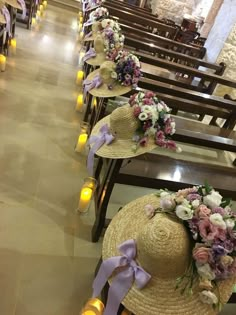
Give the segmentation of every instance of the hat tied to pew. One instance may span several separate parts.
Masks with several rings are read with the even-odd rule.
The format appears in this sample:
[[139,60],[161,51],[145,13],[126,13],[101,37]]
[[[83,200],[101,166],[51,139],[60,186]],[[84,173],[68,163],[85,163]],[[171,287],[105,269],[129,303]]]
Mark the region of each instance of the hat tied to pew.
[[[175,121],[170,115],[171,110],[167,105],[156,97],[153,92],[148,91],[132,95],[128,104],[117,108],[109,115],[99,121],[94,127],[92,131],[91,136],[88,142],[90,148],[87,165],[89,173],[93,175],[93,166],[94,154],[101,157],[115,159],[123,159],[138,156],[151,151],[158,147],[174,150],[181,153],[181,150],[171,138],[175,131]],[[102,131],[104,126],[106,126],[107,133],[113,135],[113,141],[107,142],[105,141],[101,142],[100,138],[104,136]]]
[[88,3],[86,8],[85,11],[89,11],[93,10],[98,7],[102,5],[103,2],[105,2],[105,0],[90,0],[86,3]]
[[106,9],[108,8],[102,7],[98,7],[97,9],[90,13],[88,21],[85,23],[84,23],[83,27],[85,27],[91,25],[95,22],[100,20],[108,16],[109,14],[108,10]]
[[22,19],[25,19],[26,17],[26,5],[24,0],[5,0],[6,3],[13,7],[17,9],[22,10]]
[[0,23],[2,24],[6,24],[6,31],[8,32],[9,36],[11,36],[10,21],[10,14],[7,8],[4,4],[4,3],[0,1]]
[[[93,296],[97,297],[108,280],[110,284],[107,304],[104,315],[115,314],[121,302],[130,311],[137,315],[147,314],[152,315],[215,315],[219,313],[221,306],[227,302],[232,292],[236,279],[236,259],[235,255],[236,241],[234,229],[236,219],[235,215],[219,193],[207,185],[180,190],[176,193],[161,191],[157,194],[147,195],[131,202],[117,213],[108,227],[104,237],[102,253],[103,261],[93,285]],[[141,285],[137,278],[138,274],[143,281]],[[119,256],[121,252],[124,256]]]
[[[137,57],[129,52],[119,51],[115,60],[117,62],[106,61],[102,64],[100,68],[90,73],[87,78],[83,83],[84,89],[84,93],[88,92],[92,95],[96,97],[113,97],[122,95],[127,93],[137,86],[138,81],[141,76],[141,72],[140,63]],[[102,84],[97,85],[98,78]]]
[[118,54],[119,50],[123,47],[124,41],[124,36],[114,32],[110,29],[105,29],[103,33],[99,35],[97,35],[94,41],[94,48],[91,47],[87,52],[83,58],[83,62],[84,61],[90,65],[95,66],[99,66],[104,62],[109,59],[110,60],[114,60]]

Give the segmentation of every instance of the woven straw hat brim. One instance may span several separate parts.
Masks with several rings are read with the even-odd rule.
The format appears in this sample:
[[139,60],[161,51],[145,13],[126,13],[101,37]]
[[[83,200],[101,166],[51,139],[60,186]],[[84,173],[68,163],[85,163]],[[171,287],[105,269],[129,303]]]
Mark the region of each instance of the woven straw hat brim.
[[86,12],[90,12],[98,8],[99,6],[100,8],[100,5],[96,5],[96,6],[91,7],[87,10],[86,8]]
[[0,12],[0,23],[2,24],[6,24],[6,20],[3,14]]
[[5,0],[6,3],[15,8],[18,9],[22,10],[21,6],[20,5],[17,1],[18,0]]
[[[194,290],[193,295],[181,295],[179,290],[175,290],[176,283],[176,279],[165,278],[154,276],[143,290],[138,290],[134,284],[122,302],[124,306],[136,315],[142,315],[146,314],[151,315],[215,315],[219,312],[213,309],[211,305],[203,304],[199,299],[197,290]],[[159,199],[153,195],[146,195],[126,205],[120,212],[116,214],[109,226],[104,237],[103,246],[103,259],[121,255],[117,249],[120,244],[129,239],[136,239],[138,233],[149,220],[144,211],[144,205],[151,204],[155,207],[159,207]],[[221,301],[225,304],[231,295],[236,278],[228,280],[222,281],[218,283]],[[199,284],[195,283],[193,289]]]
[[97,35],[92,35],[86,38],[84,38],[84,42],[93,41],[95,40],[96,36]]
[[[153,141],[149,141],[148,145],[144,147],[139,147],[135,153],[132,149],[133,144],[134,146],[134,141],[132,141],[132,139],[125,140],[115,139],[110,145],[104,144],[97,152],[96,150],[96,155],[100,156],[101,157],[115,159],[121,159],[130,158],[144,154],[151,151],[157,147],[158,146],[153,143],[155,142],[151,143]],[[91,135],[98,135],[101,127],[106,124],[110,127],[110,114],[99,121],[94,127],[92,131]]]
[[[99,88],[94,88],[89,91],[90,94],[96,97],[102,97],[106,98],[124,95],[132,90],[132,87],[123,86],[118,83],[114,85],[112,90],[109,90],[106,84],[102,84]],[[94,77],[98,74],[99,74],[99,69],[97,69],[89,74],[87,78],[89,80],[93,80]]]
[[86,60],[86,63],[93,66],[99,66],[108,59],[106,59],[106,54],[104,53],[98,53],[95,57],[89,58],[91,59]]

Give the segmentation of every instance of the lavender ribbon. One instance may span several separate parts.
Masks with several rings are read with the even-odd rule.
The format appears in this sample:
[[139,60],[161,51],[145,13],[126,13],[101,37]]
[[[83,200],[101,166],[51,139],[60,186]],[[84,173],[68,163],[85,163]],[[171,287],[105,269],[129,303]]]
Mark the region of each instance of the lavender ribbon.
[[117,314],[120,304],[132,286],[134,281],[138,289],[143,289],[151,278],[151,275],[147,273],[144,269],[137,265],[135,258],[137,253],[135,240],[130,239],[118,246],[118,250],[124,255],[113,257],[108,259],[103,262],[95,279],[93,285],[93,298],[98,296],[115,269],[118,267],[127,267],[121,270],[114,278],[110,287],[108,294],[108,298],[106,307],[104,315],[112,315]]
[[98,88],[102,83],[102,80],[99,74],[98,74],[92,79],[94,80],[87,80],[89,79],[84,80],[83,84],[84,90],[84,97],[86,96],[87,92],[94,88]]
[[86,0],[82,0],[83,6],[82,7],[82,11],[85,12],[85,8],[86,4],[90,1]]
[[107,124],[105,124],[100,128],[98,136],[90,136],[88,143],[89,145],[93,144],[89,152],[87,162],[87,168],[90,175],[93,175],[94,157],[95,154],[102,145],[107,144],[107,145],[111,144],[114,139],[114,137],[110,132],[109,128]]
[[25,1],[23,0],[17,0],[17,1],[20,5],[23,12],[22,13],[22,19],[25,19],[26,15],[26,8]]
[[38,1],[40,0],[36,0],[36,5],[38,5]]
[[8,33],[10,37],[11,35],[11,27],[10,18],[10,14],[7,8],[5,7],[7,6],[3,6],[3,9],[2,7],[1,11],[5,18],[6,22],[6,30]]
[[85,39],[91,36],[92,35],[92,31],[89,32],[89,33],[85,35]]
[[96,52],[94,48],[91,47],[86,53],[83,58],[83,61],[85,61],[91,58],[96,56]]

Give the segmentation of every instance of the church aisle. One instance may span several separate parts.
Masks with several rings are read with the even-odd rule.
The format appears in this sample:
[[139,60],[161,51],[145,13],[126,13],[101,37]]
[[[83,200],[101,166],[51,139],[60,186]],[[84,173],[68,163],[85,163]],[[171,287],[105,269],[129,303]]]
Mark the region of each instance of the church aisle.
[[79,131],[79,116],[74,110],[76,95],[75,75],[77,59],[76,34],[76,14],[53,6],[48,6],[42,21],[31,31],[17,26],[17,54],[7,58],[7,68],[5,73],[0,73],[0,171],[1,175],[0,192],[0,287],[1,296],[0,314],[9,315],[76,315],[83,303],[91,295],[91,283],[95,266],[100,253],[100,244],[90,243],[90,226],[85,223],[88,218],[79,217],[75,212],[78,200],[78,195],[83,179],[86,175],[85,161],[72,151]]

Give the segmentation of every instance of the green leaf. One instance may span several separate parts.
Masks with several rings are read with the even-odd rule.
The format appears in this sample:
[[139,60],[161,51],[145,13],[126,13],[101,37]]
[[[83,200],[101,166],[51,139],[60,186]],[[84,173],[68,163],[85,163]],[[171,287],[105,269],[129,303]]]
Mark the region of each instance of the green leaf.
[[225,208],[227,206],[231,204],[232,199],[230,198],[223,198],[221,203],[220,206],[221,207]]
[[211,190],[212,192],[213,187],[209,185],[207,181],[205,181],[205,189],[207,194],[210,194]]

